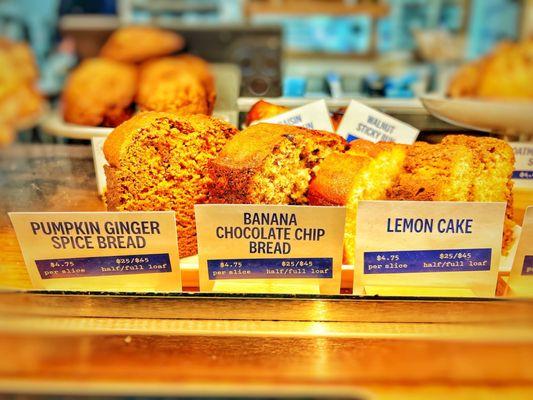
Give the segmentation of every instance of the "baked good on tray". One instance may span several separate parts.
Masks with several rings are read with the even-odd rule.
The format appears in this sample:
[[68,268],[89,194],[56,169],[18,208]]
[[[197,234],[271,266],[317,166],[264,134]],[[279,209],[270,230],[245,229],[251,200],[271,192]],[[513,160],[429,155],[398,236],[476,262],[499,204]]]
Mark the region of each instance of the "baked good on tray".
[[507,206],[506,211],[506,220],[504,226],[503,247],[504,255],[514,242],[513,229],[515,225],[513,221],[513,195],[512,197],[513,184],[511,178],[514,168],[515,159],[513,150],[507,143],[499,139],[486,137],[480,138],[464,135],[448,135],[443,139],[442,143],[446,145],[451,144],[466,146],[471,151],[475,163],[474,167],[475,171],[471,189],[471,198],[473,201],[488,202],[506,202]]
[[388,189],[387,197],[392,200],[441,201],[469,201],[472,183],[474,178],[474,155],[464,146],[451,144],[447,145],[438,144],[433,145],[422,142],[418,142],[408,148],[403,170],[392,187]]
[[281,114],[290,110],[290,107],[281,106],[268,102],[264,100],[259,100],[258,102],[254,103],[248,112],[246,116],[245,122],[247,126],[250,126],[253,122],[273,117],[277,115]]
[[533,37],[519,43],[503,42],[491,53],[476,61],[465,65],[459,69],[451,81],[447,93],[452,97],[468,97],[512,99],[533,99]]
[[115,30],[100,50],[100,56],[113,60],[131,63],[137,63],[142,62],[151,58],[169,55],[183,49],[185,43],[183,37],[176,33],[171,31],[149,26],[129,26]]
[[105,126],[114,127],[131,117],[134,111],[133,102],[137,87],[137,70],[135,66],[104,58],[95,58],[85,60],[73,70],[67,81],[62,94],[63,115],[66,122],[91,126]]
[[406,154],[406,146],[389,143],[379,143],[375,144],[364,140],[351,141],[349,150],[345,153],[333,153],[322,162],[315,178],[310,183],[308,196],[310,205],[321,205],[346,206],[346,214],[344,244],[344,262],[348,264],[354,264],[355,234],[358,199],[375,200],[384,199],[388,188],[392,185],[395,179],[402,170]]
[[136,98],[140,110],[163,111],[169,111],[185,115],[192,114],[211,114],[215,103],[216,93],[213,77],[206,62],[200,58],[190,55],[183,55],[175,57],[167,57],[146,62],[141,67],[140,71],[139,88]]
[[309,184],[322,160],[335,151],[343,152],[347,146],[345,140],[336,134],[291,126],[259,123],[240,132],[230,140],[216,158],[210,161],[208,165],[211,178],[210,189],[210,203],[308,204],[307,193]]
[[308,199],[310,205],[345,205],[347,209],[344,246],[344,262],[350,264],[354,262],[356,214],[358,200],[465,201],[507,202],[507,215],[504,227],[502,250],[505,255],[513,243],[512,200],[512,187],[511,178],[514,162],[513,150],[506,142],[492,138],[481,138],[458,135],[450,135],[445,138],[441,144],[430,144],[418,142],[410,146],[388,143],[373,143],[360,139],[350,143],[350,148],[344,153],[333,153],[324,159],[309,187]]
[[106,203],[109,210],[126,211],[155,210],[176,210],[176,217],[180,257],[186,257],[197,253],[196,232],[194,217],[194,204],[208,203],[209,195],[207,188],[211,180],[206,171],[207,164],[237,131],[233,126],[219,120],[202,115],[183,117],[172,113],[142,112],[117,127],[109,136],[104,145],[104,153],[109,164],[105,169],[107,181]]

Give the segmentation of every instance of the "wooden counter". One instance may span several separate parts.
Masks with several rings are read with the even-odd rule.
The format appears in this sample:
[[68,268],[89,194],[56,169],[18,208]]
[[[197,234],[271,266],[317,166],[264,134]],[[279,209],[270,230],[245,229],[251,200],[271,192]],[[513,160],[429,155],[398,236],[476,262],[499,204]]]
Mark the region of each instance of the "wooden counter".
[[[197,293],[166,295],[43,293],[3,291],[0,297],[0,392],[71,394],[75,393],[141,395],[306,397],[438,399],[505,398],[533,398],[533,301],[495,299],[489,300],[365,298],[344,295],[324,297],[310,296],[276,296],[204,295]],[[105,208],[96,193],[90,148],[77,146],[40,146],[26,145],[0,152],[0,282],[4,288],[30,288],[30,283],[6,211],[87,211]]]

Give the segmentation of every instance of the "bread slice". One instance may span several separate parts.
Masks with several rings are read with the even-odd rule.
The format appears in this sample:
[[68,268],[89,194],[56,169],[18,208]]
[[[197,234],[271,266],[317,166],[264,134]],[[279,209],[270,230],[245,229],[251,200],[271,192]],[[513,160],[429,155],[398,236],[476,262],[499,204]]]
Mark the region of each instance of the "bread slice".
[[197,253],[196,230],[194,215],[194,205],[208,202],[209,193],[207,189],[210,179],[206,172],[207,163],[220,151],[228,139],[238,132],[233,126],[210,117],[199,115],[182,117],[169,113],[146,112],[138,114],[115,129],[109,136],[104,145],[104,153],[109,164],[105,169],[107,180],[106,202],[108,209],[114,211],[175,210],[176,217],[180,257],[186,257]]
[[475,175],[471,190],[472,201],[487,202],[507,202],[506,215],[506,222],[504,227],[503,248],[505,254],[511,246],[513,241],[513,230],[514,224],[512,221],[513,216],[512,175],[514,167],[514,153],[511,147],[505,142],[499,139],[487,137],[477,137],[462,135],[447,135],[442,142],[443,145],[462,145],[470,150],[474,159]]
[[308,204],[307,195],[309,183],[321,161],[334,151],[345,151],[346,141],[336,134],[291,126],[261,123],[243,130],[232,138],[216,158],[209,162],[209,172],[212,182],[210,186],[211,203],[284,204]]
[[309,203],[313,205],[329,205],[346,206],[346,215],[344,241],[344,263],[353,265],[355,252],[355,238],[358,200],[375,200],[384,199],[387,191],[391,186],[402,169],[406,153],[406,146],[383,142],[375,144],[364,140],[353,141],[348,151],[344,154],[338,153],[331,154],[322,162],[318,171],[309,188]]
[[387,192],[387,198],[391,200],[438,201],[472,201],[471,190],[475,176],[474,158],[469,149],[462,145],[444,144],[433,145],[422,142],[418,142],[408,147],[403,171],[398,177],[395,183]]

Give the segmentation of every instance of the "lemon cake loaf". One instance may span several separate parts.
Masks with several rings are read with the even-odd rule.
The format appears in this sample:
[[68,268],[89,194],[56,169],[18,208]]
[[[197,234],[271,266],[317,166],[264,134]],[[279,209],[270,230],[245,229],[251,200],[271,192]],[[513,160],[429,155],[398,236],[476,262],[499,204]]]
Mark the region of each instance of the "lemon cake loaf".
[[349,149],[346,153],[335,153],[328,156],[321,164],[316,176],[312,181],[309,188],[309,204],[314,205],[323,205],[346,206],[346,214],[344,244],[344,263],[354,264],[357,205],[359,200],[377,200],[385,198],[387,189],[391,186],[397,176],[402,170],[406,152],[406,146],[383,142],[376,144],[360,139],[352,142]]
[[387,199],[394,200],[437,201],[472,201],[471,190],[474,179],[475,165],[473,154],[464,145],[446,144],[430,144],[422,142],[418,142],[413,145],[408,146],[403,170],[398,176],[395,182],[387,192]]
[[461,135],[447,135],[442,142],[445,145],[462,145],[470,149],[474,159],[475,177],[471,189],[471,193],[472,201],[487,202],[507,202],[506,215],[506,221],[504,227],[503,246],[504,254],[506,254],[514,239],[513,230],[514,226],[513,217],[513,199],[512,192],[513,184],[511,179],[514,168],[514,153],[510,145],[503,141],[495,138],[485,137],[480,138],[471,136]]
[[212,180],[210,186],[210,200],[214,203],[286,204],[308,204],[307,194],[309,183],[321,161],[334,151],[344,151],[346,147],[345,139],[336,134],[297,127],[272,124],[259,123],[248,128],[235,135],[226,145],[216,158],[209,162],[209,172]]
[[207,189],[210,179],[206,171],[207,164],[237,131],[233,126],[210,117],[199,115],[184,117],[169,113],[146,112],[138,114],[115,129],[109,136],[104,145],[104,153],[109,165],[105,166],[107,182],[106,201],[108,209],[113,211],[172,210],[176,211],[176,217],[180,257],[186,257],[197,253],[196,230],[194,215],[194,205],[208,202],[209,194]]

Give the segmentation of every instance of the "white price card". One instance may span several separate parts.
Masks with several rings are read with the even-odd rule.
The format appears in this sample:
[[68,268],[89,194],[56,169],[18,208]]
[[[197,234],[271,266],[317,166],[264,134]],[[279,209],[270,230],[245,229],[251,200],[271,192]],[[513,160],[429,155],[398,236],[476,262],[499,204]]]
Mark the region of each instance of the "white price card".
[[526,210],[523,221],[521,234],[519,240],[517,249],[509,279],[510,295],[514,296],[533,297],[533,206],[529,206]]
[[515,163],[513,175],[512,177],[516,188],[533,189],[533,143],[509,142],[514,151],[515,159]]
[[212,204],[195,206],[199,253],[200,290],[206,292],[289,293],[311,293],[336,294],[340,292],[342,252],[345,212],[345,207],[322,207],[275,205]]
[[364,139],[373,142],[392,142],[404,144],[414,144],[419,133],[419,130],[403,122],[356,101],[352,99],[337,129],[337,133],[349,141],[358,138]]
[[357,219],[354,282],[354,293],[363,294],[425,296],[493,297],[495,293],[501,249],[504,218],[506,203],[446,202],[391,201],[359,201]]
[[13,212],[9,214],[16,233],[33,286],[38,289],[57,290],[131,292],[172,292],[181,290],[181,284],[175,216],[174,211],[149,212]]
[[273,117],[258,121],[255,123],[267,123],[297,126],[317,130],[321,130],[330,132],[334,131],[329,112],[325,100],[319,100],[291,110]]
[[102,196],[106,189],[106,178],[104,169],[104,165],[108,163],[107,162],[103,152],[103,147],[106,137],[91,137],[91,142],[95,172],[96,181],[98,194]]

